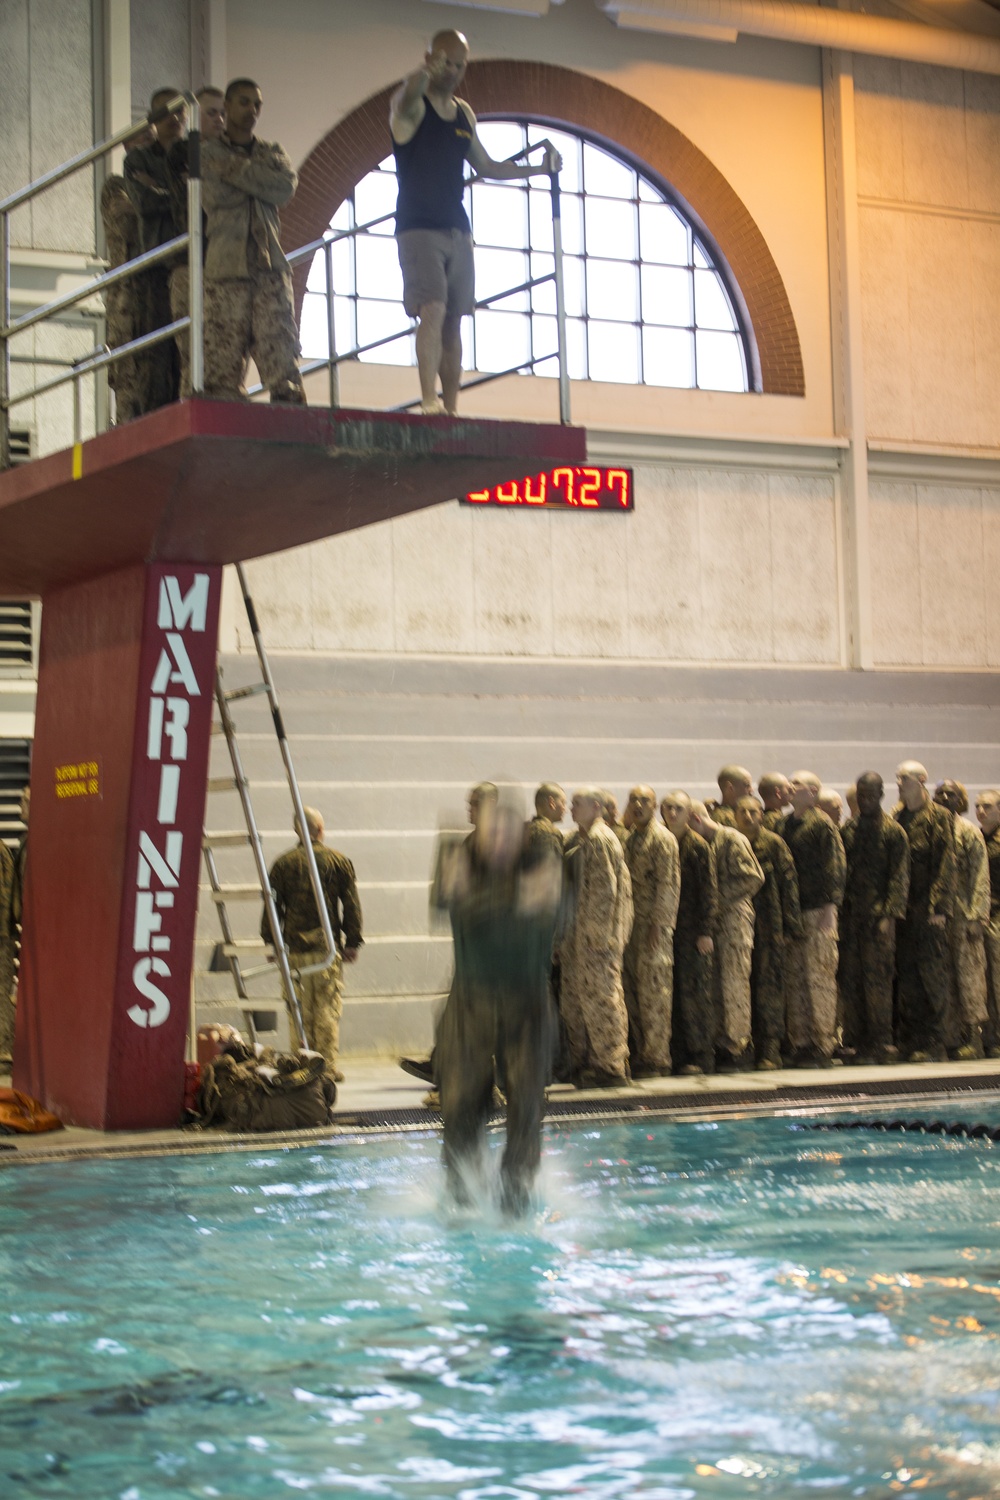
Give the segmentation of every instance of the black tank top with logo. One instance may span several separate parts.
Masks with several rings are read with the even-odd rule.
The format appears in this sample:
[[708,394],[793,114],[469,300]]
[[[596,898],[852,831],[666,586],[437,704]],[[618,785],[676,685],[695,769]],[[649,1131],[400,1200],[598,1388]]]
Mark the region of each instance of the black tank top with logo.
[[471,122],[460,104],[456,104],[456,118],[451,121],[443,120],[430,103],[425,101],[424,118],[412,138],[405,144],[393,143],[399,186],[396,213],[396,234],[413,229],[456,230],[471,233],[470,224],[462,202],[464,187],[464,164],[472,145],[473,135]]

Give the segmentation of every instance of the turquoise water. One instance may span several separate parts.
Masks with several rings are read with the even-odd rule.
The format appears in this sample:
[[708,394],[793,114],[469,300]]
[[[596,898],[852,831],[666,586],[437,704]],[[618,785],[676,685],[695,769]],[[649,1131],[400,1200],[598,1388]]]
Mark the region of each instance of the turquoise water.
[[[697,1125],[616,1123],[547,1132],[542,1212],[526,1225],[446,1212],[440,1204],[439,1143],[434,1135],[368,1139],[316,1148],[27,1167],[0,1173],[0,1494],[96,1500],[313,1495],[513,1500],[576,1496],[660,1500],[917,1495],[952,1500],[1000,1494],[1000,1146],[935,1138],[796,1131],[786,1119]],[[997,1120],[997,1109],[971,1103],[962,1116]]]

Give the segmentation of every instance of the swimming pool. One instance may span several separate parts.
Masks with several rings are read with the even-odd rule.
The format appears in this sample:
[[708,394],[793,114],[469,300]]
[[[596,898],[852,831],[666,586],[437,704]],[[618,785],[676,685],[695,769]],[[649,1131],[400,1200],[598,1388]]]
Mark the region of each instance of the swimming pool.
[[[547,1131],[543,1216],[521,1225],[441,1209],[439,1143],[433,1134],[361,1139],[328,1147],[29,1167],[0,1173],[3,1358],[0,1374],[0,1485],[7,1494],[131,1500],[218,1495],[246,1500],[303,1494],[495,1500],[547,1497],[839,1497],[908,1494],[963,1500],[1000,1493],[1000,1146],[920,1136],[802,1131],[784,1118],[694,1124],[616,1122]],[[1000,1125],[998,1102],[977,1099],[962,1112]]]

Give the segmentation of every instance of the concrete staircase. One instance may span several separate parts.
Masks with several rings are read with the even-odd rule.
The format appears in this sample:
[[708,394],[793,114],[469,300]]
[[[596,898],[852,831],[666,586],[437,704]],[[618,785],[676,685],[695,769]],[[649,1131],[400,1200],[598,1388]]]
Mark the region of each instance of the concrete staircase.
[[[418,1052],[431,1045],[434,1013],[449,985],[452,957],[448,931],[430,927],[427,899],[437,829],[464,825],[466,792],[479,779],[522,784],[528,803],[539,780],[557,780],[568,788],[597,781],[623,799],[636,781],[649,781],[660,795],[675,787],[711,796],[718,766],[735,759],[754,771],[812,769],[841,791],[864,769],[881,771],[892,803],[894,766],[905,757],[924,761],[933,780],[952,775],[973,789],[1000,781],[1000,710],[992,674],[862,673],[512,660],[372,658],[270,654],[304,800],[324,813],[328,841],[355,861],[365,919],[366,943],[356,965],[347,969],[343,1043],[345,1052]],[[253,698],[235,706],[241,746],[269,862],[294,841],[289,800],[265,703]],[[240,1022],[229,974],[205,972],[219,935],[214,908],[203,890],[196,939],[198,1019]],[[241,826],[235,792],[211,793],[205,825],[215,830]],[[253,879],[249,852],[221,849],[217,855],[223,881]],[[239,939],[256,939],[261,905],[254,900],[230,908]],[[225,684],[233,688],[256,677],[254,657],[224,657]],[[225,742],[213,740],[212,776],[229,771]],[[251,985],[264,996],[280,993],[276,976]]]

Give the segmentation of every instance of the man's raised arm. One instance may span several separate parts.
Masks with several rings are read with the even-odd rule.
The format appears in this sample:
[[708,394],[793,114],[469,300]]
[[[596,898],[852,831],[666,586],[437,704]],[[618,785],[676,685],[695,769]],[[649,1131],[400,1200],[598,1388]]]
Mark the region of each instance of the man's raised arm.
[[545,153],[541,161],[535,163],[529,162],[497,161],[490,156],[477,135],[475,118],[469,106],[462,101],[457,101],[459,109],[468,115],[473,129],[473,141],[468,154],[468,160],[478,176],[499,180],[519,180],[560,171],[562,166],[562,157],[547,139],[534,144],[544,146]]

